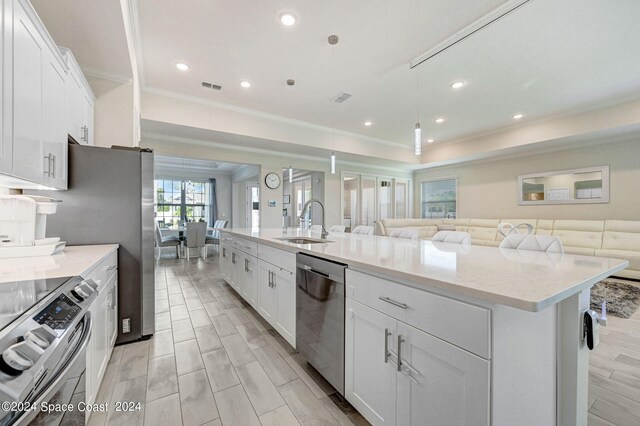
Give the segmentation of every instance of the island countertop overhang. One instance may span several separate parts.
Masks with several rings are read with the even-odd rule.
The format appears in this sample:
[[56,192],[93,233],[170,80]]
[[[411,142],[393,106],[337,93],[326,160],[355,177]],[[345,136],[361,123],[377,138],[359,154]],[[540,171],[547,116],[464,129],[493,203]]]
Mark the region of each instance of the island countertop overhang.
[[320,235],[291,228],[285,232],[281,229],[256,229],[234,228],[221,231],[231,235],[292,252],[299,252],[346,264],[354,270],[408,283],[425,290],[434,289],[533,312],[538,312],[590,287],[599,281],[626,268],[629,264],[625,260],[565,254],[544,253],[470,245],[462,245],[439,243],[423,240],[412,240],[349,234],[330,234],[326,243],[312,244],[292,244],[277,238],[304,236],[318,239]]

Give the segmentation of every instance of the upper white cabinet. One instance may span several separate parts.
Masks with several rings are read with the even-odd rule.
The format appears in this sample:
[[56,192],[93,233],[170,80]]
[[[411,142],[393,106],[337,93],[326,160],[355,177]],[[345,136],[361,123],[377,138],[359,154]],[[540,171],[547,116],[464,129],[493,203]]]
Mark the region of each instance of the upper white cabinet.
[[[38,17],[28,0],[1,0],[1,63],[0,158],[0,173],[8,176],[14,188],[36,188],[40,185],[67,190],[67,141],[69,132],[79,143],[93,143],[93,113],[94,97],[71,53],[66,48],[64,58]],[[70,88],[72,79],[78,84],[77,94]]]
[[59,48],[67,64],[69,69],[66,87],[66,114],[67,132],[77,143],[84,144],[93,145],[93,138],[94,108],[95,98],[92,91],[74,57],[71,51],[63,47]]

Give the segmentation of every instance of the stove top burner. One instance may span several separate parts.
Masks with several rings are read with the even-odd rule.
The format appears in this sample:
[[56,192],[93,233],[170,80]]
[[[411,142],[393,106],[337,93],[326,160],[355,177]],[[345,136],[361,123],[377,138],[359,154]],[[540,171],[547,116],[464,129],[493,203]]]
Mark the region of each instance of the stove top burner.
[[30,309],[69,280],[72,277],[57,278],[0,283],[0,332],[12,324],[14,320]]

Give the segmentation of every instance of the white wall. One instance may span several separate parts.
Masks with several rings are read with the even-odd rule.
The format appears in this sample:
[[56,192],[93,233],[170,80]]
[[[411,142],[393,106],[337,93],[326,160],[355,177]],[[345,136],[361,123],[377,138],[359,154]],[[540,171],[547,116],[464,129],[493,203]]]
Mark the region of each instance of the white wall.
[[247,193],[246,188],[247,182],[259,182],[259,176],[257,175],[246,177],[240,177],[237,181],[235,175],[234,176],[232,184],[232,201],[233,227],[246,227],[247,223],[246,221],[247,217]]
[[108,147],[113,145],[130,146],[137,146],[136,130],[139,126],[139,120],[134,120],[135,113],[134,108],[134,87],[132,82],[117,82],[90,76],[87,76],[87,80],[96,97],[94,117],[94,145]]
[[[624,142],[615,142],[539,155],[531,155],[480,163],[468,163],[418,171],[414,173],[414,211],[417,218],[420,213],[420,181],[440,177],[458,177],[458,216],[476,218],[531,218],[554,219],[585,219],[602,220],[607,219],[640,220],[640,147],[640,139]],[[518,176],[532,173],[570,169],[605,165],[610,165],[610,203],[604,204],[543,205],[535,206],[518,206]]]

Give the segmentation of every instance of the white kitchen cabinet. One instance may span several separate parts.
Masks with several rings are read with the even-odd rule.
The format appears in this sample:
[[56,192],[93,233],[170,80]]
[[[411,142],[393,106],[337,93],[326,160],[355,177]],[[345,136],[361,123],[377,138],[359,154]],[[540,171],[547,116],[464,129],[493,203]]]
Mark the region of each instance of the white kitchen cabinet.
[[285,270],[280,268],[274,275],[273,280],[273,284],[276,294],[276,314],[275,329],[295,348],[296,328],[296,277],[295,273]]
[[346,309],[345,338],[345,396],[354,407],[368,420],[375,425],[396,425],[396,399],[397,375],[395,357],[391,355],[390,348],[394,347],[394,341],[396,337],[396,320],[388,316],[347,298]]
[[220,252],[219,265],[221,275],[223,279],[229,283],[231,279],[230,275],[230,271],[231,253],[229,246],[225,244],[221,244]]
[[77,143],[84,144],[93,145],[93,135],[94,111],[95,97],[80,68],[71,51],[63,47],[59,47],[69,69],[66,87],[66,112],[67,132]]
[[373,425],[423,425],[428,418],[431,425],[488,425],[490,402],[490,362],[447,342],[374,309],[347,298],[346,308],[345,363],[345,391],[347,400]]
[[65,85],[67,73],[67,66],[60,53],[30,4],[27,0],[3,0],[2,6],[2,103],[0,173],[22,180],[25,185],[13,184],[19,187],[31,188],[42,185],[63,189],[67,189],[67,157],[66,153],[67,135],[64,128],[65,116]]
[[253,307],[256,308],[257,304],[257,293],[258,279],[257,258],[248,254],[240,252],[240,261],[238,265],[239,269],[241,296]]
[[277,296],[275,288],[273,286],[273,274],[275,274],[276,267],[263,260],[259,260],[258,265],[257,308],[258,311],[263,318],[272,325],[274,325],[277,312]]
[[107,367],[118,334],[117,301],[118,282],[117,263],[117,251],[101,262],[83,278],[94,280],[98,286],[98,296],[89,309],[92,321],[92,333],[86,349],[86,403],[94,403]]
[[489,385],[489,361],[483,359],[422,331],[398,321],[397,333],[400,338],[401,370],[398,374],[397,395],[397,425],[423,425],[425,419],[432,419],[430,425],[489,425],[490,390]]

